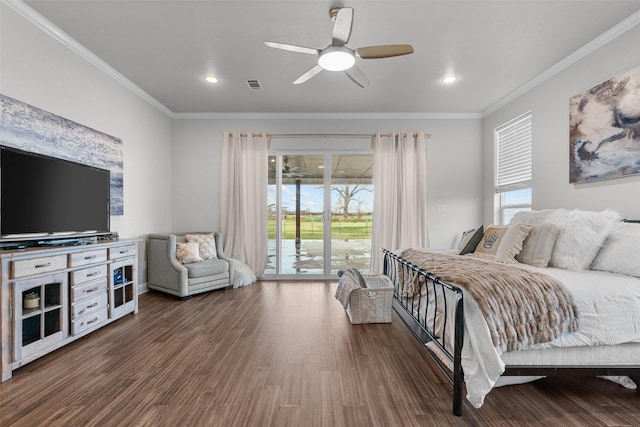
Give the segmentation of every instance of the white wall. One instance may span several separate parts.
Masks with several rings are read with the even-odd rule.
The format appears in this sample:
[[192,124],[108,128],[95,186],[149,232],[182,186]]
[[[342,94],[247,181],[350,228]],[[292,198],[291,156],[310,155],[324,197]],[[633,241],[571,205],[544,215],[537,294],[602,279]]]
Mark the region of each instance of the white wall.
[[495,155],[493,133],[496,127],[530,110],[533,114],[533,209],[562,208],[595,210],[613,209],[628,218],[640,218],[640,175],[589,183],[569,184],[569,98],[620,73],[640,65],[640,26],[636,26],[515,100],[484,119],[483,124],[483,137],[485,172],[484,177],[484,193],[485,197],[484,222],[489,223],[494,221],[492,206],[494,180],[493,169]]
[[[396,131],[423,131],[432,135],[427,141],[428,171],[429,236],[431,247],[451,247],[462,231],[480,223],[482,212],[481,120],[440,119],[436,120],[367,120],[363,119],[333,120],[262,119],[242,120],[200,119],[182,119],[174,121],[173,131],[174,185],[173,225],[176,230],[220,229],[220,193],[219,176],[222,141],[224,131],[239,131],[266,132],[274,134],[305,134],[368,133]],[[446,205],[446,212],[436,213],[436,205]]]
[[[151,232],[170,229],[172,224],[171,169],[171,119],[138,97],[84,59],[45,33],[5,4],[0,3],[0,93],[121,139],[123,143],[124,177],[124,216],[111,217],[111,228],[125,238],[135,238],[142,237]],[[142,282],[146,282],[145,245],[141,244],[139,272]]]

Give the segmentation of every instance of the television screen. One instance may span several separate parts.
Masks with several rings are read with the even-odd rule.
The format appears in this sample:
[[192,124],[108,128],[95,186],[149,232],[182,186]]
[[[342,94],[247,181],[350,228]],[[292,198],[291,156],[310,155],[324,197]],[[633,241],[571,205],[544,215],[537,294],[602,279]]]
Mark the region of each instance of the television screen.
[[33,234],[69,234],[108,233],[110,228],[110,171],[10,148],[2,147],[0,151],[1,184],[0,197],[0,234],[2,238]]

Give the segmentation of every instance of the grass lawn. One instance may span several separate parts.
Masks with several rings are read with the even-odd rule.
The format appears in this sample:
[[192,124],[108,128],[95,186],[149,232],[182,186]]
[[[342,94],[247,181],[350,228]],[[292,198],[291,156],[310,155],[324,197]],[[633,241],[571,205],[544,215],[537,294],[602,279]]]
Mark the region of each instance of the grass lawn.
[[[331,234],[333,239],[367,239],[371,237],[371,231],[372,225],[371,218],[371,214],[362,214],[359,219],[355,214],[345,219],[340,215],[333,215],[331,225]],[[319,240],[323,239],[324,223],[320,215],[308,214],[303,214],[300,219],[300,229],[301,239],[308,240]],[[295,239],[295,215],[286,215],[283,224],[283,239]],[[276,218],[270,215],[267,225],[268,239],[275,239],[276,222]]]

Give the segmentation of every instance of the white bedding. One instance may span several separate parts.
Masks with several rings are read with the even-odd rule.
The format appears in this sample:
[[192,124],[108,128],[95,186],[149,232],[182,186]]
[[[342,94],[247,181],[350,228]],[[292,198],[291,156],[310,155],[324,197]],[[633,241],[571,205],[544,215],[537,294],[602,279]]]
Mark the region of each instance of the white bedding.
[[[514,264],[514,268],[521,268],[542,272],[562,281],[572,294],[579,313],[579,326],[577,332],[564,334],[554,341],[537,345],[529,351],[500,354],[492,344],[489,329],[475,301],[465,294],[464,302],[465,318],[465,332],[462,353],[462,362],[467,390],[467,398],[474,407],[481,407],[486,395],[497,383],[504,370],[505,363],[530,365],[549,364],[549,360],[557,360],[559,364],[640,365],[640,306],[640,278],[597,271],[571,271],[554,268],[538,268],[523,264]],[[593,348],[593,353],[587,349],[591,346],[613,346],[626,343],[634,343],[627,346],[619,346],[626,351],[611,351],[611,347]],[[453,321],[448,321],[446,336],[453,337]],[[423,303],[420,308],[414,302],[414,313],[419,311],[421,316],[425,316]],[[502,382],[509,383],[508,379],[503,377]],[[615,360],[610,357],[613,353]]]

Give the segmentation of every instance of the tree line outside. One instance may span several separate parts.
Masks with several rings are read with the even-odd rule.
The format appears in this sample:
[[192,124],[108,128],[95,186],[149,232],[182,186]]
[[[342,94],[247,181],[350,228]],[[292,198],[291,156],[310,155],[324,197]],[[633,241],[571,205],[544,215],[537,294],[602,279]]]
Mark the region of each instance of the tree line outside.
[[[372,212],[360,212],[361,200],[356,196],[363,191],[372,192],[371,186],[345,184],[338,186],[332,186],[331,190],[338,195],[337,202],[334,206],[331,224],[331,235],[333,239],[367,239],[371,237],[372,231]],[[323,239],[324,225],[322,212],[300,212],[300,235],[302,240],[316,240]],[[296,213],[288,210],[282,214],[282,239],[296,239]],[[269,239],[276,239],[276,215],[273,211],[268,214],[267,231]]]

